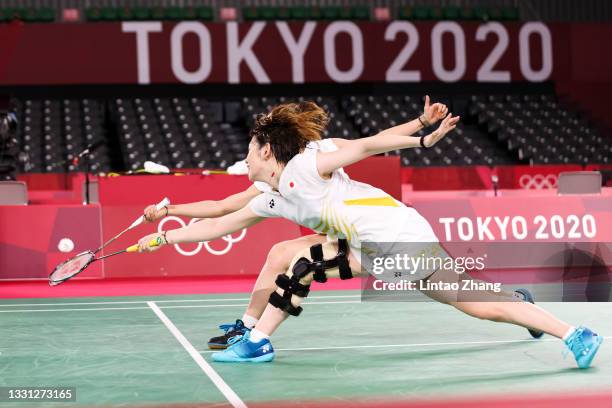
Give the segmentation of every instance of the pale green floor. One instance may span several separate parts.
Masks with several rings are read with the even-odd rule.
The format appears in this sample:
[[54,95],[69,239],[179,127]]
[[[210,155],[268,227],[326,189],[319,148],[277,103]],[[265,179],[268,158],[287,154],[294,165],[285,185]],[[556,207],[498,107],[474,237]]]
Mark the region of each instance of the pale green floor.
[[[77,386],[77,405],[139,405],[147,403],[174,403],[195,402],[222,404],[228,402],[144,301],[154,299],[168,317],[245,403],[280,400],[334,400],[445,398],[462,395],[574,392],[612,390],[612,347],[604,343],[591,370],[577,370],[571,354],[563,360],[561,342],[545,336],[542,341],[522,341],[530,338],[526,330],[509,325],[482,321],[465,316],[449,307],[429,302],[397,303],[359,303],[359,292],[319,292],[308,299],[310,303],[299,318],[289,318],[273,338],[278,357],[272,364],[238,365],[212,363],[206,345],[207,338],[219,333],[215,326],[241,316],[246,300],[246,294],[232,294],[180,297],[130,298],[27,299],[16,301],[0,301],[0,386]],[[544,303],[543,307],[572,324],[584,324],[607,336],[612,336],[612,303]],[[59,303],[118,302],[138,302],[89,305],[58,305]],[[8,404],[0,402],[0,406],[37,406],[31,403]],[[45,306],[8,306],[18,304],[53,304]],[[194,298],[198,302],[166,302]]]

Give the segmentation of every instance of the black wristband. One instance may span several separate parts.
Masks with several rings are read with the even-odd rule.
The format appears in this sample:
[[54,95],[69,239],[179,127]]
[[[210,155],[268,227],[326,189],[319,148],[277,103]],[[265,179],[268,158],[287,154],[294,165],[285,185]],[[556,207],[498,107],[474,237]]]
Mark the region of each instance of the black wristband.
[[422,148],[427,149],[429,148],[425,145],[424,140],[426,136],[424,135],[420,137],[420,144]]
[[163,208],[167,209],[166,210],[166,215],[165,213],[164,217],[167,217],[169,212],[168,206],[166,204]]
[[424,128],[428,127],[429,125],[428,123],[424,122],[423,121],[421,118],[422,115],[419,115],[418,118],[419,121],[423,127]]
[[168,244],[167,238],[166,235],[167,231],[164,230],[162,233],[163,241],[164,239],[164,244]]

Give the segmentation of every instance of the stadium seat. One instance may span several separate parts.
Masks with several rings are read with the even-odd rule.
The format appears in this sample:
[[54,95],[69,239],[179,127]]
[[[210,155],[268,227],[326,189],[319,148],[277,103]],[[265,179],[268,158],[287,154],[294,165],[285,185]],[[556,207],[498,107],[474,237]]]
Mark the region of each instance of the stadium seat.
[[475,19],[484,21],[488,21],[490,18],[490,12],[488,8],[486,7],[481,6],[477,6],[472,9],[473,17]]
[[85,11],[85,15],[87,20],[93,22],[100,21],[102,18],[102,10],[96,7],[90,7],[92,8],[87,8]]
[[196,8],[197,16],[198,18],[202,20],[209,21],[214,19],[214,15],[213,8],[209,6],[201,6]]
[[463,20],[472,20],[476,18],[476,17],[473,7],[464,6],[460,8],[459,18]]
[[114,7],[105,7],[101,9],[101,18],[99,19],[106,21],[113,21],[117,20],[119,16],[118,9]]
[[117,18],[120,20],[131,20],[135,19],[135,16],[133,10],[129,7],[121,7],[117,9]]
[[354,6],[352,7],[351,8],[351,18],[354,20],[369,20],[370,18],[370,11],[369,7],[365,6]]
[[19,20],[23,20],[24,19],[25,9],[21,8],[6,8],[2,10],[5,17],[5,21]]
[[134,19],[139,20],[147,20],[151,18],[151,11],[149,8],[145,7],[137,7],[133,8],[132,12]]
[[161,20],[165,19],[166,15],[166,10],[162,7],[154,7],[150,10],[151,16],[151,18],[155,20]]
[[339,19],[341,15],[342,9],[340,6],[325,6],[320,8],[320,14],[322,19],[329,20],[334,20]]
[[461,10],[460,7],[454,6],[448,6],[443,8],[443,18],[447,20],[456,20],[460,18],[460,14]]
[[501,19],[504,20],[511,21],[515,21],[519,19],[519,12],[518,8],[514,7],[505,7],[501,9]]
[[428,20],[432,18],[433,10],[434,9],[430,6],[420,5],[419,6],[415,6],[413,9],[413,18],[417,20]]
[[242,11],[243,19],[247,21],[252,20],[258,20],[259,18],[258,8],[251,6],[250,7],[246,7],[242,9]]
[[309,18],[310,16],[310,10],[308,7],[304,6],[294,6],[290,8],[290,15],[291,19],[296,20],[305,20]]

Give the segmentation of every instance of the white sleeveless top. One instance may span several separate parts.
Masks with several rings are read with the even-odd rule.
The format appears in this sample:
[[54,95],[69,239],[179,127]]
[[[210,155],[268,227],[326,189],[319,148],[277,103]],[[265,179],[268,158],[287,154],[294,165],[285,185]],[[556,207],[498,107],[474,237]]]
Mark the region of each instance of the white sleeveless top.
[[[307,147],[319,150],[323,152],[330,152],[338,150],[337,146],[334,144],[332,139],[324,139],[317,141],[312,141],[308,143]],[[270,185],[265,182],[259,181],[255,181],[254,184],[257,189],[261,192],[266,193],[274,193],[273,189]],[[344,173],[343,168],[338,170]]]

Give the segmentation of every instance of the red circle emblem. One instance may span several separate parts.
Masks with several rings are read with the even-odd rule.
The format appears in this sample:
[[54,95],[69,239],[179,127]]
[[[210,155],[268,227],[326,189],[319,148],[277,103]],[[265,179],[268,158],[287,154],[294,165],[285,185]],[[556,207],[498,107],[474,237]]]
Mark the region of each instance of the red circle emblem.
[[292,189],[294,187],[294,183],[292,182],[290,182],[289,185]]

